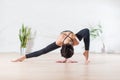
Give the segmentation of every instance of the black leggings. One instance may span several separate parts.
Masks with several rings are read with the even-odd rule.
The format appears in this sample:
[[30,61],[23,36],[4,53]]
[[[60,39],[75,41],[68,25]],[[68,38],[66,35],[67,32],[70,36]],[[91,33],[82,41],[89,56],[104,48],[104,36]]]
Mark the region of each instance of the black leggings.
[[89,29],[86,28],[81,30],[77,33],[76,34],[76,35],[80,42],[82,39],[82,37],[84,42],[85,48],[85,50],[89,50],[90,40],[90,34]]
[[[54,50],[59,48],[61,46],[56,45],[56,42],[54,42],[52,43],[46,47],[38,51],[33,52],[25,55],[26,57],[27,58],[36,57],[47,53]],[[81,30],[77,33],[76,34],[77,37],[81,42],[82,38],[83,38],[85,46],[85,50],[89,50],[90,36],[89,31],[90,30],[86,28]]]

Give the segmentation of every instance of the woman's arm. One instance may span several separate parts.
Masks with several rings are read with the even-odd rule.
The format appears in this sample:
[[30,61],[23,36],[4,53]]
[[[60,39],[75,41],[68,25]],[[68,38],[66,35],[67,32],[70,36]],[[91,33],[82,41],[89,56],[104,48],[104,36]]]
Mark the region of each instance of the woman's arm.
[[60,34],[57,39],[56,41],[56,45],[61,46],[62,46],[63,35],[61,34]]
[[73,37],[73,46],[75,46],[79,44],[79,42],[76,36],[74,34]]

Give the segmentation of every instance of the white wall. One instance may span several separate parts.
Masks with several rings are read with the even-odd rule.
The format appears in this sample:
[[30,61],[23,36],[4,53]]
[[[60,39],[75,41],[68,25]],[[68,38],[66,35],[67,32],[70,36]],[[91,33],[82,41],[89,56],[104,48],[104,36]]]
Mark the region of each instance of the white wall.
[[[118,0],[92,0],[0,0],[0,52],[19,52],[19,47],[20,41],[19,43],[18,32],[23,22],[26,26],[32,27],[33,31],[37,31],[37,35],[35,39],[35,43],[33,49],[33,51],[38,50],[42,48],[48,44],[56,40],[57,37],[62,30],[64,30],[68,29],[74,31],[72,32],[77,32],[81,29],[87,27],[89,27],[89,25],[95,25],[101,23],[104,32],[103,35],[107,51],[120,51],[119,44],[120,46],[120,38],[119,33],[120,27],[120,1]],[[96,39],[97,40],[91,41],[91,51],[100,51],[101,46],[101,42],[100,41]],[[76,46],[76,52],[80,52],[80,47],[82,47],[80,44],[77,48]],[[83,45],[83,42],[80,43]]]

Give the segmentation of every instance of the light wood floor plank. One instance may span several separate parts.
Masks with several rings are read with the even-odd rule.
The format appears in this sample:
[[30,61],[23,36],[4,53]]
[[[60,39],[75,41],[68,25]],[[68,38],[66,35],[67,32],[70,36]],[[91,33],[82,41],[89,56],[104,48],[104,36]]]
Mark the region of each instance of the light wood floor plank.
[[71,58],[74,60],[80,61],[77,63],[57,63],[54,61],[62,59],[59,53],[51,53],[35,58],[28,59],[23,62],[11,62],[11,60],[17,58],[21,56],[17,53],[0,53],[0,80],[120,80],[120,54],[90,54],[90,59],[91,63],[87,65],[84,64],[84,58],[82,54],[76,54]]

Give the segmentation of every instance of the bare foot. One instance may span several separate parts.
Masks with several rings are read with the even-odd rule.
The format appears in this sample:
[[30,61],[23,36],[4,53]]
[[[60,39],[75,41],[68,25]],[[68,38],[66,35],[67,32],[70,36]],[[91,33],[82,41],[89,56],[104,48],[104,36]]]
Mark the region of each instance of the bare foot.
[[27,57],[23,56],[17,59],[11,61],[13,62],[21,62],[25,60],[26,58]]
[[91,62],[88,60],[84,62],[86,63],[84,64],[89,64]]
[[82,54],[84,55],[86,59],[88,59],[89,53],[90,52],[86,51]]
[[17,59],[16,60],[12,60],[12,62],[22,62],[24,60]]

